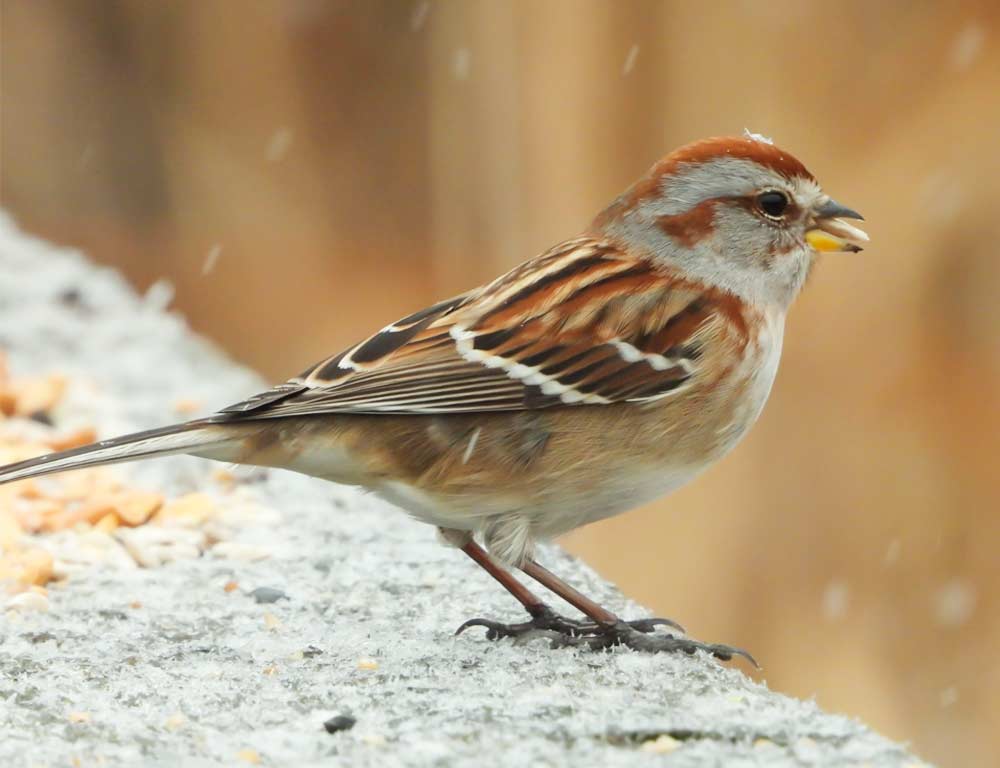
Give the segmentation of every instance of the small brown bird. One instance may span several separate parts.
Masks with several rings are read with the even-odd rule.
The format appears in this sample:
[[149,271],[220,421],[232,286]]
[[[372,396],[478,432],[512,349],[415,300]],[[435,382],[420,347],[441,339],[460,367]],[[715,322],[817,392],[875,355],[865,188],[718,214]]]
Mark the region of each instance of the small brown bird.
[[[786,313],[822,251],[859,251],[868,236],[843,220],[863,218],[826,195],[802,163],[760,136],[700,140],[672,152],[599,215],[588,229],[487,284],[414,313],[273,389],[195,421],[125,436],[0,468],[0,483],[72,469],[182,452],[228,462],[283,468],[372,490],[439,531],[505,587],[527,610],[531,619],[518,625],[473,618],[461,627],[484,626],[489,637],[546,635],[566,644],[601,648],[616,644],[652,651],[707,651],[725,660],[741,650],[724,645],[704,644],[656,626],[679,627],[667,619],[624,621],[557,578],[533,559],[534,543],[616,514],[678,488],[732,449],[758,417],[769,394],[779,362]],[[506,570],[518,568],[586,614],[587,622],[559,616]]]

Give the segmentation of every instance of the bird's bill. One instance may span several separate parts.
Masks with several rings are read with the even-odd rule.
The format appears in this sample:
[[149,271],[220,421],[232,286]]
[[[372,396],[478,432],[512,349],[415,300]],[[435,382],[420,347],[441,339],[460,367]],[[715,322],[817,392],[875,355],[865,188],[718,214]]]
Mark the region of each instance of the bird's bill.
[[862,216],[855,211],[832,200],[828,200],[815,210],[815,220],[813,226],[806,232],[805,240],[817,252],[857,252],[862,250],[864,245],[868,243],[869,237],[864,231],[844,220],[848,218],[852,219],[863,220]]

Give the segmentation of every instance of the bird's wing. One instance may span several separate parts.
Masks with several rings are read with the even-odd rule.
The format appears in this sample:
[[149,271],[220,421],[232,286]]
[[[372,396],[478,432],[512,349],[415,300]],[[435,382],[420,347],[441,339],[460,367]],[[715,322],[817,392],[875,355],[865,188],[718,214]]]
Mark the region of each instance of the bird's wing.
[[356,346],[319,363],[291,381],[219,412],[218,419],[265,418],[336,413],[395,414],[432,414],[522,410],[564,405],[594,405],[655,400],[682,389],[697,369],[704,347],[717,337],[723,315],[740,311],[733,296],[713,296],[645,260],[632,259],[608,243],[586,237],[566,242],[515,269],[486,286],[429,307],[388,326]]

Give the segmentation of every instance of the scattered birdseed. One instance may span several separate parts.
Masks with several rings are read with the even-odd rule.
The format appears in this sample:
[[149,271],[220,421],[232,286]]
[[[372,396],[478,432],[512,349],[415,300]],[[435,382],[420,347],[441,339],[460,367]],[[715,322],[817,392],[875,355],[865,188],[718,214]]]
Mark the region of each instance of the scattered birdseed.
[[242,749],[237,754],[237,758],[245,762],[252,764],[258,764],[261,762],[261,758],[258,752],[252,749]]
[[256,588],[248,594],[259,604],[271,604],[283,599],[289,599],[288,595],[279,589],[265,586]]
[[184,416],[189,416],[195,414],[203,408],[203,404],[197,400],[188,398],[184,398],[176,401],[174,404],[174,411],[178,414]]
[[45,595],[32,591],[26,591],[12,597],[4,604],[6,609],[24,613],[33,612],[43,613],[49,611],[49,600]]
[[236,476],[231,472],[225,469],[220,468],[212,471],[211,476],[214,481],[228,489],[231,489],[236,483]]
[[198,492],[185,495],[166,503],[156,514],[154,519],[159,525],[192,528],[200,527],[211,518],[216,510],[216,503],[208,494]]
[[106,533],[110,533],[117,529],[121,521],[116,513],[108,513],[99,519],[94,525],[95,530],[98,530]]
[[663,734],[654,739],[644,742],[641,747],[641,751],[662,754],[673,752],[681,746],[682,742],[672,737],[668,734]]
[[326,731],[331,734],[343,731],[350,730],[356,723],[356,718],[348,715],[336,715],[324,721],[323,726]]
[[181,713],[176,713],[167,718],[164,725],[167,730],[174,731],[178,730],[186,724],[186,718]]
[[82,446],[94,442],[97,438],[96,430],[92,427],[88,426],[79,428],[67,433],[53,437],[47,440],[47,445],[54,451],[59,451],[66,450]]
[[[253,490],[248,489],[238,498],[223,503],[204,493],[192,493],[169,500],[160,492],[133,488],[122,482],[116,470],[93,468],[37,479],[30,479],[0,486],[0,592],[17,597],[8,607],[17,611],[48,610],[47,596],[25,591],[97,566],[119,568],[154,567],[179,559],[200,557],[210,542],[221,544],[219,555],[244,560],[262,559],[270,553],[241,543],[227,548],[226,541],[240,528],[274,512],[255,507]],[[91,443],[98,437],[93,426],[78,423],[67,429],[60,424],[63,399],[76,383],[57,373],[23,378],[11,378],[4,355],[0,352],[0,465]],[[200,402],[179,400],[178,410],[201,408]],[[231,487],[236,484],[232,476],[222,472],[215,478]],[[33,536],[42,534],[44,545]]]
[[281,621],[273,614],[267,611],[264,615],[264,623],[267,629],[271,630],[275,630],[281,626]]
[[773,748],[777,746],[772,740],[762,737],[755,739],[753,745],[755,749],[766,749]]
[[63,396],[67,382],[63,376],[53,374],[48,376],[27,378],[12,383],[14,395],[16,400],[12,415],[31,417],[36,414],[48,414],[55,406]]

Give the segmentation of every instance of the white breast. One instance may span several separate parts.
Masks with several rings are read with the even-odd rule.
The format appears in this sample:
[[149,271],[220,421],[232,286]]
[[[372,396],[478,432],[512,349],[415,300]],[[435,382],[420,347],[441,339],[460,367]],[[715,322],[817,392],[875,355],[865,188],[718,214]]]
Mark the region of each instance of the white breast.
[[779,365],[782,350],[785,314],[779,311],[769,311],[764,314],[764,322],[761,326],[757,340],[758,357],[755,362],[756,372],[750,372],[750,385],[748,390],[745,414],[748,420],[745,428],[752,425],[759,416],[769,396]]

